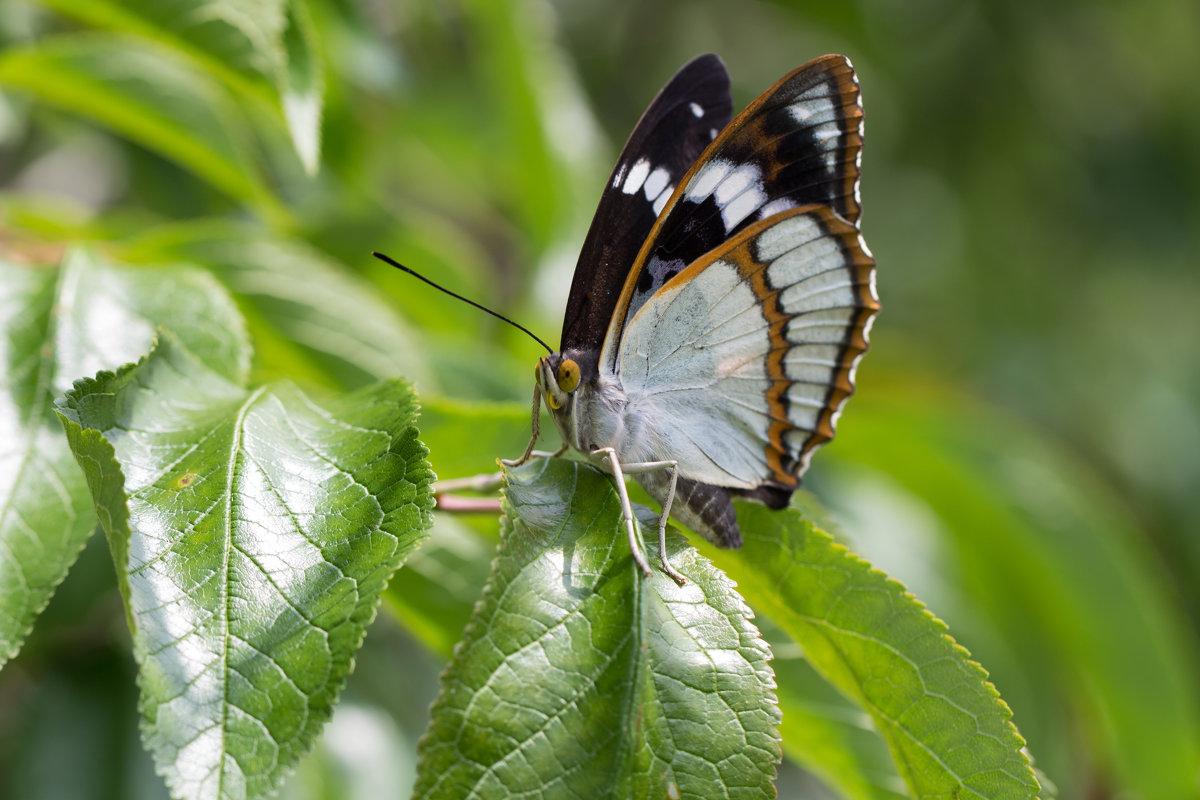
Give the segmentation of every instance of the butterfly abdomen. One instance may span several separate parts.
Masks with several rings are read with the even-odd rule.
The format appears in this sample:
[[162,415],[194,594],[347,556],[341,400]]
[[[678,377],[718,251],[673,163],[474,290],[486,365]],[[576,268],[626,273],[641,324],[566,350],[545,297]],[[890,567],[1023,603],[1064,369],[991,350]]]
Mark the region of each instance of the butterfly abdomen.
[[[729,549],[739,548],[742,544],[742,537],[729,491],[723,488],[702,483],[679,476],[677,482],[675,494],[670,513],[673,518],[718,547]],[[668,487],[668,476],[662,471],[638,475],[638,481],[653,498],[660,503],[665,503]]]

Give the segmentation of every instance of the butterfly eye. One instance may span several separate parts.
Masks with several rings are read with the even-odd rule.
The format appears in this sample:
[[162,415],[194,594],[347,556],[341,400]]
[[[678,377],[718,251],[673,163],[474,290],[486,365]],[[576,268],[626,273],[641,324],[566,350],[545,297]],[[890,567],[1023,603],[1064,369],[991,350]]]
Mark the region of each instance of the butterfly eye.
[[574,361],[570,359],[566,359],[560,365],[557,371],[557,382],[560,389],[565,392],[570,393],[576,389],[580,381],[580,372],[578,364]]

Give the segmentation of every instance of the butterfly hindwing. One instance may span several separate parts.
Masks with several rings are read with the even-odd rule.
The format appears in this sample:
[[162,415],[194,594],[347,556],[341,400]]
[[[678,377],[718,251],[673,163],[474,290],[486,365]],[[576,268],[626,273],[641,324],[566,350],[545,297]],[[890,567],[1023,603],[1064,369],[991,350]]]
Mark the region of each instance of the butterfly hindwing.
[[866,348],[869,323],[879,307],[874,284],[874,263],[856,227],[825,206],[803,206],[754,223],[686,269],[650,298],[629,321],[616,363],[636,429],[639,420],[651,420],[658,438],[669,443],[682,477],[743,493],[769,491],[771,504],[778,505],[796,487],[813,449],[832,438],[840,408],[853,391],[854,368]]
[[650,104],[630,136],[607,183],[580,254],[565,313],[561,349],[599,349],[626,277],[657,217],[685,173],[733,115],[728,75],[721,60],[713,54],[698,56],[679,70]]
[[681,182],[646,240],[628,277],[614,313],[604,353],[612,357],[625,323],[659,288],[694,261],[751,224],[788,209],[808,204],[826,205],[850,223],[857,223],[860,211],[858,193],[862,131],[862,110],[857,81],[849,61],[842,56],[823,56],[793,71],[751,104],[712,142]]

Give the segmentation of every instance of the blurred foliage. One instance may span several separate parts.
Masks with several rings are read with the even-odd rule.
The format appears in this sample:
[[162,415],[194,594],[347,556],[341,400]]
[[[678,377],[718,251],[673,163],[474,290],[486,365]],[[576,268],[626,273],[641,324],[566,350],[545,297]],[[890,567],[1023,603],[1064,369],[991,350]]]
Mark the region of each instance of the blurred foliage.
[[[907,584],[990,672],[1038,764],[1065,798],[1183,798],[1200,794],[1200,494],[1200,82],[1200,6],[1164,1],[778,3],[315,0],[256,4],[261,16],[170,16],[190,2],[0,2],[0,258],[56,266],[69,243],[83,242],[121,262],[201,266],[227,288],[248,324],[254,382],[288,377],[310,393],[347,391],[396,374],[414,379],[428,409],[430,461],[443,478],[472,473],[523,446],[535,342],[369,258],[377,248],[553,338],[582,236],[616,151],[649,98],[681,62],[704,50],[723,55],[739,107],[792,67],[824,52],[846,52],[860,73],[867,119],[863,185],[864,233],[877,257],[883,310],[836,441],[816,458],[808,480],[850,547]],[[0,672],[0,797],[160,797],[164,791],[138,741],[128,634],[107,559],[94,536],[15,659]],[[439,526],[388,593],[338,712],[284,796],[376,797],[413,782],[415,749],[441,663],[470,612],[493,550],[494,520],[456,519]],[[862,766],[858,779],[826,789],[785,765],[779,794],[830,792],[865,798],[903,793],[868,718],[820,692],[782,697],[786,754],[806,765],[794,728],[806,713],[839,723]],[[785,648],[779,672],[805,669]]]

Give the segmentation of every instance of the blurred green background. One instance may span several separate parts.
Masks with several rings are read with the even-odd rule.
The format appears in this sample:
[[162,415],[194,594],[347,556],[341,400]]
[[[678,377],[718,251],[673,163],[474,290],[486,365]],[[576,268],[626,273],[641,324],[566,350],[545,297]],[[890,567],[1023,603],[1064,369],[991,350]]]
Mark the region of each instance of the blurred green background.
[[[866,114],[862,228],[877,259],[882,310],[836,441],[817,457],[806,481],[850,546],[913,590],[989,671],[1040,767],[1066,798],[1200,797],[1200,711],[1197,646],[1200,611],[1200,59],[1200,5],[1170,1],[788,3],[313,0],[302,7],[307,45],[286,41],[292,89],[323,100],[319,167],[312,176],[279,108],[278,53],[228,46],[219,13],[243,4],[2,0],[0,21],[0,256],[18,262],[55,263],[67,243],[89,242],[126,262],[190,261],[214,272],[234,293],[251,326],[257,380],[289,378],[314,391],[341,391],[393,373],[415,378],[427,405],[433,463],[442,478],[469,474],[524,445],[531,372],[540,347],[512,330],[373,261],[377,248],[555,340],[578,247],[619,146],[654,93],[688,57],[713,50],[727,61],[739,109],[791,68],[828,51],[848,54],[859,72]],[[0,674],[0,797],[160,797],[163,792],[136,740],[135,693],[122,612],[102,541],[96,536],[18,658]],[[437,674],[490,556],[489,520],[440,522],[427,553],[400,575],[322,745],[284,790],[287,797],[403,795]],[[781,796],[825,796],[833,791],[790,761],[782,769]],[[482,430],[451,430],[439,421],[468,402]]]

